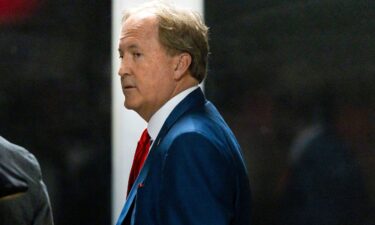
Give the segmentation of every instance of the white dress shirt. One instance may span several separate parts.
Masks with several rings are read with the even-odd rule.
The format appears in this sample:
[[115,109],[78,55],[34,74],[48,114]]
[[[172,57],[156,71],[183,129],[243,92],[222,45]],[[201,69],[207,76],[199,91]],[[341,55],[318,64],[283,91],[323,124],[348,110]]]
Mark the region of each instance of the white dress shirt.
[[[198,86],[194,86],[183,91],[172,98],[163,105],[157,112],[153,114],[149,121],[147,128],[147,129],[152,141],[154,141],[159,133],[164,123],[170,114],[177,105],[189,94],[198,88],[200,87]],[[152,145],[150,148],[151,149]]]

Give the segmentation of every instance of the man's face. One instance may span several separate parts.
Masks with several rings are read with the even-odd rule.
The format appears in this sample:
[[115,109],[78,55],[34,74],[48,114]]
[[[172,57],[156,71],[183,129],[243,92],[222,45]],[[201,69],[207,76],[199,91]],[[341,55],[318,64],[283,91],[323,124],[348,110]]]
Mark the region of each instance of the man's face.
[[168,55],[163,46],[159,43],[157,21],[155,17],[148,15],[137,14],[131,16],[124,22],[121,33],[119,45],[119,51],[121,62],[118,74],[120,75],[122,88],[125,98],[125,107],[134,110],[147,121],[166,101],[173,97],[173,93],[176,86],[175,82],[173,78],[174,70],[173,57]]

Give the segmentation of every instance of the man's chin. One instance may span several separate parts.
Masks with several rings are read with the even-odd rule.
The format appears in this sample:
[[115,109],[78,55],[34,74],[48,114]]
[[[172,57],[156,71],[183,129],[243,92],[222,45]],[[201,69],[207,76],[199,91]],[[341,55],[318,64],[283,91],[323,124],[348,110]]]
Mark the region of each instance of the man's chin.
[[134,105],[129,102],[125,100],[124,103],[124,107],[129,110],[134,110],[135,106],[134,108]]
[[129,105],[125,100],[124,102],[124,107],[129,110],[131,109]]

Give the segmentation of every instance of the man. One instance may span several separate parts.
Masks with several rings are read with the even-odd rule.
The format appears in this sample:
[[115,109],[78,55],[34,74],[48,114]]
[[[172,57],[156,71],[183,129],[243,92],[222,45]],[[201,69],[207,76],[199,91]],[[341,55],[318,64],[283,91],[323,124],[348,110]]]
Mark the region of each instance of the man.
[[[137,147],[129,180],[128,198],[116,224],[158,225],[246,225],[250,224],[250,190],[248,177],[239,146],[234,136],[214,106],[206,100],[198,84],[205,78],[208,58],[208,29],[198,14],[162,3],[145,3],[138,8],[128,11],[124,14],[119,46],[121,64],[119,70],[123,92],[125,96],[125,107],[135,111],[149,123]],[[142,161],[147,157],[146,163]]]
[[42,180],[40,167],[37,160],[32,154],[22,147],[12,144],[2,137],[0,135],[0,169],[1,183],[2,187],[0,187],[2,197],[0,200],[0,224],[5,225],[53,225],[52,212],[46,187]]

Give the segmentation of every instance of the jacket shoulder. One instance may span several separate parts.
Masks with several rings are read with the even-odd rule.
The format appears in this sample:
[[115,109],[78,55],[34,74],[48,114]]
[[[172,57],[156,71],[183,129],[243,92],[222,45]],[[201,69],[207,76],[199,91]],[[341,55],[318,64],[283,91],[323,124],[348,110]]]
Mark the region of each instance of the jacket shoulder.
[[0,136],[0,157],[1,163],[6,163],[9,165],[13,165],[21,168],[17,168],[20,169],[26,173],[30,174],[31,173],[38,177],[41,177],[40,166],[35,156],[30,152],[23,147],[10,142],[4,138]]

